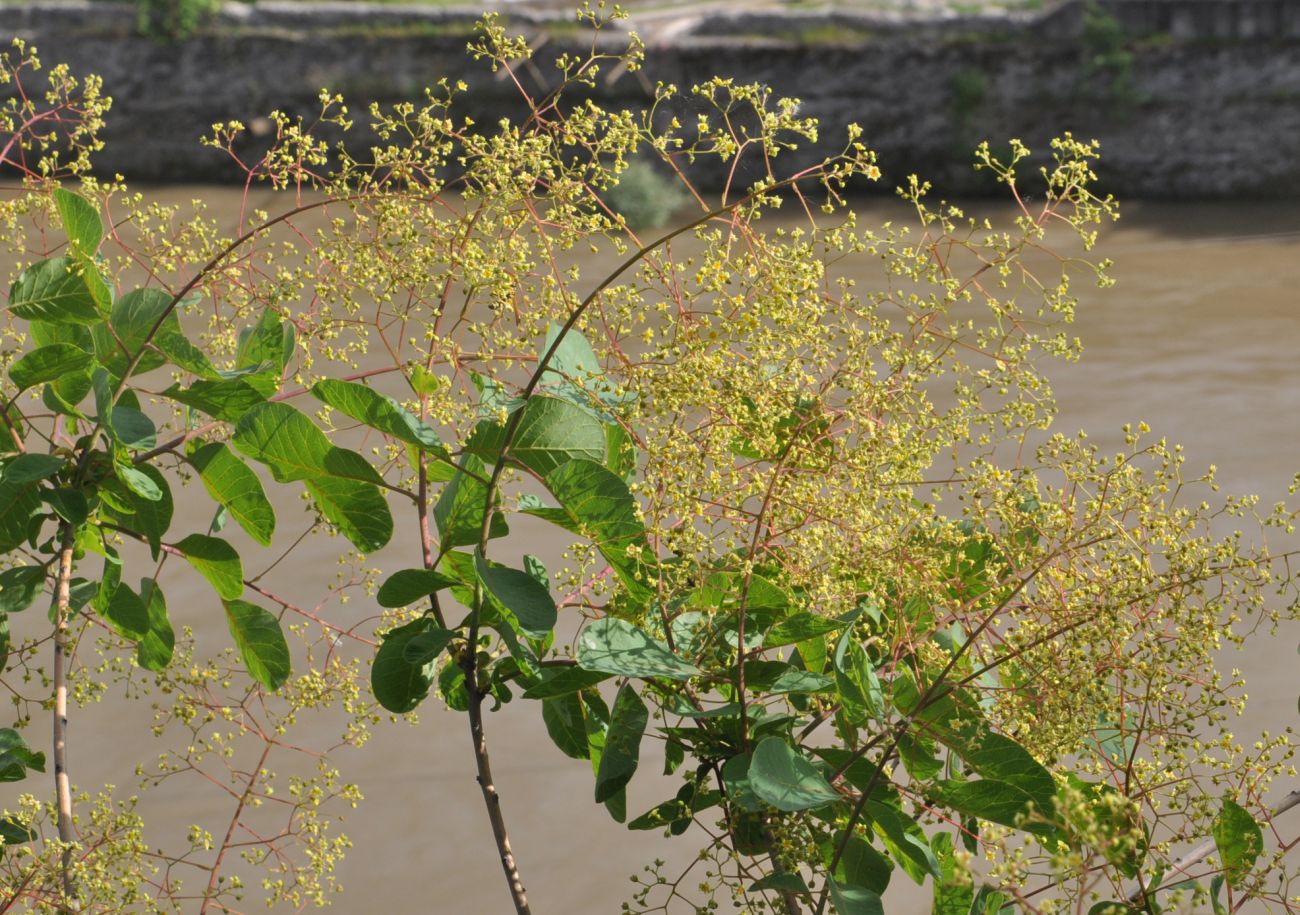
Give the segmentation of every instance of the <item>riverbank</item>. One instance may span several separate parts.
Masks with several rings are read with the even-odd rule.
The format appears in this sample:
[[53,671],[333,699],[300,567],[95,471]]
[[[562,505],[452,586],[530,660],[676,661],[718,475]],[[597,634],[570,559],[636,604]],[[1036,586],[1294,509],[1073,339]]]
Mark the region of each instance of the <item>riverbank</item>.
[[[1082,0],[1064,2],[996,7],[897,3],[880,6],[819,11],[772,4],[696,4],[635,11],[632,25],[650,46],[647,66],[640,73],[610,72],[593,91],[602,104],[641,107],[658,81],[688,87],[718,73],[802,99],[801,113],[822,121],[821,143],[796,150],[787,166],[792,168],[842,146],[844,124],[858,122],[879,154],[889,185],[916,171],[954,195],[995,191],[987,174],[972,170],[970,151],[976,143],[1017,137],[1043,152],[1049,138],[1067,130],[1103,142],[1103,187],[1128,198],[1300,197],[1300,5],[1284,0],[1103,0],[1090,9]],[[417,97],[440,76],[469,84],[463,111],[481,123],[518,114],[515,90],[464,54],[477,9],[350,2],[229,2],[194,37],[170,45],[136,35],[134,6],[127,3],[48,0],[0,6],[0,33],[22,37],[37,46],[47,63],[66,62],[78,73],[99,73],[114,99],[98,167],[145,181],[227,181],[237,174],[228,157],[198,145],[213,123],[236,119],[252,124],[272,109],[311,117],[322,86],[346,94],[352,109]],[[543,91],[554,74],[553,59],[583,42],[569,15],[549,8],[509,6],[508,19],[536,48],[536,67],[526,68],[530,91]],[[266,139],[249,134],[240,154],[252,156]],[[720,178],[703,171],[696,176],[708,184]]]

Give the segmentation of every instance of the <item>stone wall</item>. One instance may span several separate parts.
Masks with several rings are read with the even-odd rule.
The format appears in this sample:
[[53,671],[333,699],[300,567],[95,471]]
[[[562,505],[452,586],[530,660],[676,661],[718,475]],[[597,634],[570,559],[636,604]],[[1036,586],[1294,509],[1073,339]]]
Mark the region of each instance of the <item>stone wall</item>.
[[[1126,197],[1300,196],[1300,4],[1290,0],[1108,0],[1101,5],[1122,28],[1118,34],[1089,21],[1083,2],[1070,0],[1032,13],[914,17],[891,14],[740,13],[700,15],[669,32],[647,28],[650,58],[643,77],[628,73],[600,84],[597,94],[605,104],[639,106],[656,79],[685,87],[715,74],[764,83],[803,100],[801,112],[823,121],[822,148],[798,150],[790,167],[842,144],[844,123],[859,122],[891,179],[917,171],[950,194],[992,191],[988,177],[970,169],[970,149],[982,138],[997,144],[1014,136],[1040,150],[1062,130],[1103,141],[1103,186]],[[414,97],[440,76],[469,83],[463,112],[484,124],[519,112],[513,88],[464,54],[471,12],[348,2],[230,4],[197,37],[175,45],[136,36],[129,4],[66,1],[0,6],[0,33],[19,35],[36,44],[46,62],[65,61],[77,72],[99,72],[114,102],[99,168],[150,181],[228,180],[236,174],[225,157],[197,143],[213,122],[236,119],[249,123],[274,108],[310,116],[321,86],[345,93],[356,113],[371,99],[385,102]],[[575,35],[545,14],[515,12],[512,22],[530,36],[549,36],[528,79],[543,82],[555,70],[548,63]],[[248,137],[248,156],[263,141]]]

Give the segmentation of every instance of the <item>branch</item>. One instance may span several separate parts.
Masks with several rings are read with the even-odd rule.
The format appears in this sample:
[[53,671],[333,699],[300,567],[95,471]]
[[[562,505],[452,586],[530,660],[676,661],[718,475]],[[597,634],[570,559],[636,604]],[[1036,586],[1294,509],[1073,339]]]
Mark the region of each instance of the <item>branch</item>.
[[75,883],[71,871],[72,847],[76,840],[72,815],[72,800],[67,761],[67,689],[68,617],[70,605],[70,580],[72,575],[75,534],[72,524],[65,522],[61,525],[61,542],[54,602],[54,652],[53,673],[54,697],[53,736],[53,757],[57,804],[57,823],[59,839],[65,845],[61,858],[62,898],[60,905],[60,913],[71,913],[77,911]]
[[[1186,875],[1186,870],[1213,854],[1217,847],[1214,839],[1207,839],[1182,856],[1174,860],[1169,867],[1172,872]],[[1300,789],[1290,793],[1271,809],[1269,814],[1270,820],[1300,804]],[[1141,881],[1136,889],[1127,897],[1130,903],[1138,901],[1146,892],[1155,891],[1159,887],[1149,886],[1145,881]]]

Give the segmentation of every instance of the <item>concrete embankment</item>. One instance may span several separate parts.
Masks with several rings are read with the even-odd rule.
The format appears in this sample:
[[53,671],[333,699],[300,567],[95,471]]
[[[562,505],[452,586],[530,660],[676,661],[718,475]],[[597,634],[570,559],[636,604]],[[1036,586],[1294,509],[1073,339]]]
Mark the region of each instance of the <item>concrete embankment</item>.
[[[951,194],[993,190],[988,175],[972,171],[970,149],[984,138],[995,146],[1014,136],[1043,152],[1048,138],[1067,130],[1103,142],[1105,188],[1127,197],[1300,196],[1300,4],[1289,0],[1104,0],[1090,7],[1080,0],[1068,0],[1033,11],[989,13],[801,12],[785,8],[743,11],[703,7],[633,23],[650,47],[644,72],[603,75],[594,93],[606,105],[643,106],[655,81],[687,87],[717,74],[771,85],[777,93],[802,99],[800,113],[822,121],[821,142],[794,152],[789,168],[843,145],[843,125],[859,122],[890,180],[917,171]],[[344,93],[357,113],[369,102],[416,98],[440,76],[469,83],[462,110],[483,124],[518,114],[517,91],[464,53],[475,11],[357,3],[230,3],[192,39],[168,45],[136,34],[134,8],[122,2],[51,2],[0,6],[0,34],[18,35],[37,45],[45,62],[66,61],[75,72],[100,74],[114,102],[98,167],[139,180],[228,180],[236,173],[226,157],[197,143],[215,121],[253,121],[273,109],[311,117],[322,86]],[[552,58],[584,40],[567,18],[515,9],[509,20],[537,46],[537,65],[521,72],[531,92],[555,79]],[[249,135],[242,153],[252,156],[265,139]],[[693,122],[689,99],[681,110]]]

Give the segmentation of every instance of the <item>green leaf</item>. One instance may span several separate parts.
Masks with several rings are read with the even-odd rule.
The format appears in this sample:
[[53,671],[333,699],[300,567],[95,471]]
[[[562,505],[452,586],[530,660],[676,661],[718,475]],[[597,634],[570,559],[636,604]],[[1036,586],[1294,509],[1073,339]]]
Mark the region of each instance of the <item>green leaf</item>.
[[789,872],[769,874],[751,884],[749,888],[749,892],[774,891],[795,893],[809,895],[809,890],[801,875]]
[[524,691],[523,698],[538,700],[560,697],[586,689],[610,678],[611,674],[605,672],[585,670],[579,667],[567,667],[555,668],[543,668],[540,674],[540,679]]
[[259,403],[247,411],[237,422],[232,444],[245,455],[267,466],[278,483],[312,480],[327,476],[376,484],[381,482],[380,476],[366,460],[355,453],[333,446],[325,435],[308,417],[287,403]]
[[1006,894],[987,885],[981,885],[976,893],[969,911],[969,915],[999,915],[1007,904],[1009,900]]
[[383,480],[370,464],[358,454],[331,445],[323,432],[302,413],[283,403],[262,403],[252,408],[238,421],[232,442],[237,450],[266,465],[277,482],[303,481],[324,518],[335,526],[361,551],[369,553],[385,545],[392,536],[393,524],[391,513],[378,487]]
[[25,425],[23,416],[16,404],[10,403],[7,408],[8,422],[4,422],[0,415],[0,451],[9,453],[21,450],[19,443],[25,435],[24,429]]
[[[84,419],[85,414],[78,407],[92,388],[91,377],[84,373],[68,375],[46,385],[42,392],[42,402],[55,414]],[[7,435],[7,429],[3,432]]]
[[21,391],[40,384],[57,380],[66,375],[84,373],[93,365],[94,359],[89,353],[72,344],[56,343],[29,351],[9,367],[9,377]]
[[0,611],[8,615],[29,608],[42,591],[46,578],[45,566],[19,566],[0,572]]
[[701,673],[698,668],[673,654],[666,644],[652,638],[626,621],[611,617],[606,617],[592,622],[581,633],[577,653],[579,667],[589,671],[599,671],[620,676],[643,678],[662,677],[675,680],[687,680]]
[[191,293],[170,312],[151,340],[152,345],[170,362],[201,379],[217,382],[223,375],[213,365],[203,350],[190,341],[185,335],[180,323],[178,311],[195,302],[197,294]]
[[[122,561],[120,555],[111,547],[103,543],[98,550],[104,557],[104,569],[100,581],[95,584],[95,590],[89,599],[93,609],[102,615],[107,611],[112,597],[121,583],[122,569]],[[103,537],[102,532],[98,529],[83,528],[88,536],[86,540],[79,539],[79,544],[84,543],[89,547],[89,537]]]
[[118,462],[113,464],[113,474],[126,485],[127,489],[147,502],[159,502],[162,498],[162,490],[148,473],[132,464],[127,464]]
[[159,329],[169,320],[174,320],[172,295],[159,288],[142,288],[128,291],[113,304],[109,321],[91,327],[95,353],[100,362],[116,378],[123,378],[132,359],[139,353],[140,358],[131,374],[140,374],[158,368],[166,362],[163,355],[148,346]]
[[945,780],[937,782],[933,787],[936,798],[939,802],[963,814],[1003,825],[1033,830],[1032,826],[1022,822],[1029,812],[1033,799],[1020,788],[991,778],[972,781]]
[[312,386],[311,392],[316,398],[348,416],[397,439],[444,456],[449,454],[435,431],[391,398],[381,394],[363,384],[325,378]]
[[601,465],[604,461],[606,445],[604,425],[589,412],[567,401],[545,396],[533,396],[526,403],[513,441],[508,451],[509,457],[543,477],[571,461],[584,459]]
[[129,450],[148,450],[154,448],[157,443],[156,427],[150,418],[142,412],[130,407],[115,405],[111,411],[111,421],[106,425],[113,439]]
[[[127,403],[113,403],[113,379],[105,368],[97,366],[92,375],[92,385],[94,392],[97,417],[114,441],[129,448],[152,448],[156,443],[156,429],[147,416]],[[135,395],[127,391],[120,400],[126,401],[128,393],[133,402]]]
[[940,864],[942,876],[934,881],[932,915],[969,915],[974,902],[975,890],[969,874],[956,858],[952,835],[946,832],[939,832],[932,837],[931,846]]
[[602,754],[596,774],[595,799],[597,803],[603,803],[625,788],[638,768],[640,744],[648,721],[648,709],[631,684],[624,684],[616,696]]
[[938,776],[943,768],[943,761],[937,756],[935,743],[924,731],[911,734],[898,734],[897,746],[902,763],[910,775],[917,781],[928,781]]
[[884,915],[883,903],[879,895],[864,887],[844,885],[836,881],[830,881],[831,899],[838,915]]
[[792,812],[820,807],[841,799],[841,795],[830,786],[812,763],[792,749],[781,737],[766,737],[755,748],[749,770],[749,779],[755,794],[765,802],[782,811]]
[[140,581],[140,599],[146,610],[147,620],[146,631],[137,643],[137,661],[144,669],[156,672],[164,670],[170,662],[174,653],[175,639],[174,631],[169,621],[165,598],[156,581],[146,578]]
[[437,628],[432,628],[417,634],[405,644],[402,657],[405,662],[413,666],[421,668],[430,663],[436,661],[443,651],[456,635],[455,631]]
[[8,846],[33,841],[36,837],[36,833],[29,827],[22,824],[13,817],[0,818],[0,845]]
[[941,870],[937,859],[925,839],[924,834],[916,820],[904,814],[896,801],[888,802],[874,800],[874,793],[873,798],[867,802],[866,811],[871,820],[873,832],[880,838],[892,857],[919,886],[928,875],[936,879],[941,879]]
[[1220,894],[1225,880],[1224,875],[1220,874],[1213,877],[1210,882],[1209,893],[1214,915],[1229,915],[1227,907],[1220,898]]
[[603,464],[614,474],[625,481],[629,481],[634,477],[637,466],[637,450],[633,440],[625,428],[617,422],[605,423],[606,450]]
[[262,546],[269,546],[275,529],[275,514],[257,475],[223,443],[213,442],[190,448],[187,459],[198,472],[205,487],[212,498],[227,510],[244,531]]
[[103,228],[98,208],[80,195],[58,187],[54,192],[54,197],[66,235],[74,246],[86,255],[93,255],[98,248],[103,238]]
[[23,271],[10,289],[9,305],[11,313],[18,317],[32,321],[43,321],[55,324],[93,324],[102,318],[83,273],[84,267],[76,264],[71,257],[61,256],[36,263]]
[[846,621],[813,615],[805,611],[799,611],[772,626],[764,635],[763,648],[773,648],[805,641],[820,635],[839,630],[850,624]]
[[824,675],[796,668],[786,661],[760,661],[748,661],[745,666],[745,679],[747,689],[761,690],[771,694],[806,693],[824,692],[832,688],[835,682]]
[[[879,894],[885,891],[890,881],[893,866],[889,859],[867,841],[855,834],[846,836],[843,831],[837,831],[827,849],[833,857],[833,850],[843,844],[843,852],[834,874],[835,879],[847,885],[863,887]],[[968,915],[963,911],[960,915]]]
[[[1088,915],[1150,915],[1145,910],[1125,902],[1106,900],[1094,904],[1088,910]],[[1162,910],[1157,906],[1154,911],[1158,913]]]
[[[585,407],[600,405],[613,408],[632,399],[633,395],[618,394],[613,384],[605,380],[602,366],[588,340],[575,329],[570,329],[559,343],[543,374],[540,388]],[[555,324],[550,324],[540,355],[545,355],[559,335],[561,328]]]
[[1212,825],[1212,834],[1228,885],[1233,888],[1240,886],[1248,875],[1263,848],[1262,830],[1253,816],[1226,795]]
[[13,484],[21,484],[49,478],[63,468],[67,462],[63,458],[53,455],[35,453],[19,454],[6,462],[0,470],[0,480]]
[[449,664],[444,666],[438,675],[439,690],[448,708],[458,711],[466,711],[469,706],[468,696],[463,669],[457,664]]
[[114,465],[115,474],[130,490],[129,500],[132,511],[127,513],[110,509],[107,513],[121,525],[145,537],[151,547],[153,558],[158,558],[162,538],[169,528],[173,517],[174,507],[169,485],[161,472],[155,467],[146,463],[135,466],[118,463]]
[[840,638],[834,657],[835,682],[839,690],[843,709],[852,723],[859,724],[869,717],[882,721],[884,710],[884,698],[880,683],[865,652],[850,629]]
[[[199,534],[191,534],[173,545],[184,557],[212,586],[220,598],[226,601],[232,601],[243,593],[244,586],[241,560],[236,550],[226,540]],[[275,687],[267,687],[273,691]]]
[[174,385],[163,391],[163,395],[225,422],[236,423],[253,408],[266,402],[266,396],[252,386],[243,377],[217,380],[200,380],[185,388]]
[[[413,664],[406,660],[406,647],[419,635],[437,630],[436,623],[431,619],[422,617],[386,633],[376,654],[371,673],[372,692],[384,709],[401,714],[411,711],[427,696],[433,681],[437,658],[422,664]],[[457,669],[454,664],[447,669]]]
[[542,701],[542,717],[548,733],[555,745],[567,756],[577,759],[590,759],[582,702],[578,692],[571,692],[566,694],[547,698]]
[[413,391],[422,397],[426,397],[436,393],[443,387],[443,382],[440,376],[418,364],[411,364],[408,381]]
[[706,790],[694,780],[689,780],[681,786],[674,799],[657,805],[627,825],[630,830],[662,829],[667,825],[670,835],[680,835],[688,829],[695,814],[717,806],[724,800],[719,790]]
[[371,553],[385,546],[392,537],[394,526],[390,509],[378,487],[352,479],[333,477],[320,477],[305,481],[305,486],[323,517],[332,524],[362,553]]
[[0,552],[6,552],[16,547],[27,539],[29,522],[33,514],[41,510],[43,504],[36,486],[31,483],[15,483],[7,481],[0,481]]
[[282,320],[279,314],[269,308],[263,310],[256,325],[240,330],[236,353],[236,365],[242,369],[257,369],[268,367],[274,370],[276,387],[293,354],[296,334],[294,324]]
[[436,571],[418,568],[395,571],[379,588],[376,599],[380,607],[395,608],[411,605],[441,590],[457,584],[456,580]]
[[[587,690],[582,695],[585,713],[584,720],[587,732],[589,756],[594,773],[599,771],[599,767],[604,751],[610,719],[610,711],[597,690]],[[626,820],[626,788],[611,796],[605,803],[606,808],[615,821],[621,823]]]
[[648,583],[653,578],[645,568],[655,563],[646,543],[644,524],[638,518],[635,501],[623,480],[599,464],[585,460],[572,460],[546,476],[546,486],[560,503],[560,508],[527,511],[591,540],[634,598],[640,600],[648,599],[651,593]]
[[128,586],[120,584],[113,591],[106,605],[100,612],[101,617],[119,634],[129,640],[138,641],[146,637],[149,631],[149,617],[148,610],[140,597]]
[[11,728],[0,728],[0,782],[10,782],[22,780],[29,769],[38,772],[44,772],[44,754],[31,750],[17,731]]
[[245,667],[254,680],[271,692],[278,690],[291,672],[289,650],[279,620],[266,610],[245,600],[223,600],[230,631]]
[[[598,358],[586,337],[574,328],[570,328],[560,341],[547,365],[542,384],[575,384],[582,386],[588,380],[599,377],[604,373]],[[541,351],[542,355],[550,351],[562,329],[558,324],[550,323]]]
[[61,488],[50,490],[41,490],[41,499],[52,508],[58,517],[74,525],[80,525],[86,521],[89,513],[89,505],[85,496],[81,491],[67,488]]
[[1053,814],[1055,807],[1056,783],[1050,772],[1034,759],[1030,753],[1012,739],[987,729],[983,729],[973,738],[956,747],[963,760],[980,776],[1004,782],[1026,793],[1033,801],[1038,812],[1048,816]]
[[[486,472],[483,462],[474,455],[466,453],[461,457],[461,468],[443,489],[433,511],[443,550],[458,546],[477,545],[479,542],[488,488],[480,480]],[[498,538],[508,534],[508,527],[504,515],[494,511],[490,524],[489,538]]]
[[525,572],[491,563],[486,560],[475,550],[475,569],[479,579],[488,594],[513,615],[523,632],[533,638],[544,638],[554,628],[557,618],[557,607],[547,588]]

